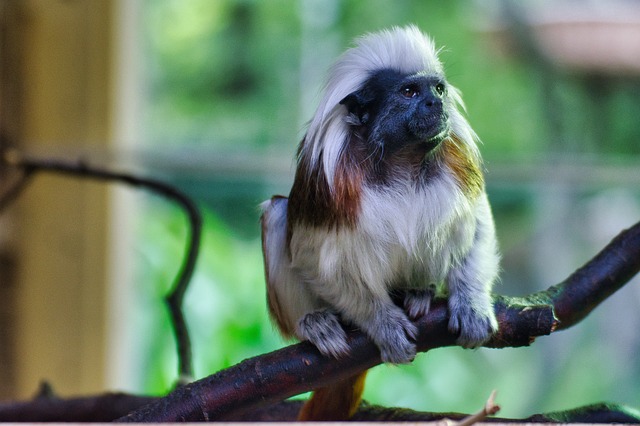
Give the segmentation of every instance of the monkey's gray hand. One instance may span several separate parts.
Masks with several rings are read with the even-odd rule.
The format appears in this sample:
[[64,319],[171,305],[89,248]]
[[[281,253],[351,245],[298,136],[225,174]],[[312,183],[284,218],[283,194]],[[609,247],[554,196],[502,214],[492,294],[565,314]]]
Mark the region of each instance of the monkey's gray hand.
[[406,291],[403,303],[405,311],[411,320],[416,320],[426,315],[429,311],[432,300],[435,294],[435,285],[431,285],[423,289],[411,289]]
[[373,320],[361,326],[379,348],[383,362],[396,364],[409,363],[415,358],[416,352],[415,340],[417,335],[417,327],[409,320],[407,316],[401,309],[394,305],[385,305],[376,310]]
[[336,314],[327,310],[317,311],[307,314],[300,319],[297,326],[297,335],[302,340],[307,340],[314,344],[323,355],[328,356],[332,356],[336,358],[340,358],[349,352],[349,348],[346,338],[346,334]]
[[449,305],[450,317],[448,327],[449,331],[458,335],[457,343],[466,348],[474,348],[480,346],[490,338],[497,330],[498,326],[493,307],[489,297],[482,301],[477,300],[471,301],[459,297],[451,296],[449,299]]

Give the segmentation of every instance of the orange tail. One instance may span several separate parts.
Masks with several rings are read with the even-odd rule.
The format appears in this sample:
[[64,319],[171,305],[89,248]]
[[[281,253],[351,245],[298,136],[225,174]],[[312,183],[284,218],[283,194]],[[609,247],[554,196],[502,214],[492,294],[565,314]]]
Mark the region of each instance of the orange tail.
[[298,421],[336,421],[349,419],[356,411],[361,401],[367,371],[363,372],[344,380],[322,388],[316,389],[309,400],[303,406],[298,416]]

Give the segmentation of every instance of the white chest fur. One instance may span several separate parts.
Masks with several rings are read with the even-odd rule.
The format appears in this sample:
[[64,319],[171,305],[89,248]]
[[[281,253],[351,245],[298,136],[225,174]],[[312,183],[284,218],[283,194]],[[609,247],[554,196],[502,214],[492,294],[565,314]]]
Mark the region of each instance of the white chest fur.
[[291,242],[292,265],[309,284],[330,285],[347,281],[378,293],[387,292],[392,287],[418,287],[442,283],[450,267],[458,262],[469,250],[473,242],[476,225],[471,202],[462,194],[452,177],[444,176],[430,183],[424,184],[417,188],[413,184],[401,183],[380,187],[366,188],[363,194],[360,213],[356,226],[330,230],[302,227],[294,230]]

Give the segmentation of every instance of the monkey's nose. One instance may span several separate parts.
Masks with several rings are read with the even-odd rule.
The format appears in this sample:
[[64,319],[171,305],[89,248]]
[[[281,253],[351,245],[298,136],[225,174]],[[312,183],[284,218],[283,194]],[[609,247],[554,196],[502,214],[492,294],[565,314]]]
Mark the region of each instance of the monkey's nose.
[[422,109],[421,113],[425,115],[430,115],[442,111],[442,100],[435,96],[427,96],[421,105],[421,109]]

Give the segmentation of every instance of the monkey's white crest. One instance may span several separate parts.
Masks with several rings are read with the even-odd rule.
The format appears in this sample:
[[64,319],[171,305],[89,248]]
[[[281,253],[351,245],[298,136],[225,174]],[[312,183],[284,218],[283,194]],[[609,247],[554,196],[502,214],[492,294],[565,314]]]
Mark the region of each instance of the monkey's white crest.
[[[343,53],[331,68],[324,91],[315,114],[310,123],[302,149],[307,154],[312,167],[317,167],[320,160],[330,188],[333,188],[333,179],[336,163],[343,150],[348,133],[348,126],[345,121],[344,109],[339,103],[344,97],[361,87],[373,72],[388,69],[407,75],[422,74],[433,76],[443,76],[442,65],[438,58],[438,52],[432,39],[412,25],[405,27],[394,27],[388,30],[367,34],[357,39],[354,46]],[[475,141],[477,137],[463,116],[457,111],[456,106],[464,107],[458,91],[449,85],[452,108],[451,127],[454,134],[471,148],[472,153],[479,158]]]

